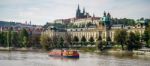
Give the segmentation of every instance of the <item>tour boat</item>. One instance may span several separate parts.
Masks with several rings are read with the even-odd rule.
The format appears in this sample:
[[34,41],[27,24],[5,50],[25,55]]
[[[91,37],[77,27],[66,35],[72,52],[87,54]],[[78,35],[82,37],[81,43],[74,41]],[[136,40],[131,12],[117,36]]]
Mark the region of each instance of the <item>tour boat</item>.
[[79,53],[77,51],[73,50],[53,50],[48,53],[49,56],[60,57],[73,58],[79,58]]

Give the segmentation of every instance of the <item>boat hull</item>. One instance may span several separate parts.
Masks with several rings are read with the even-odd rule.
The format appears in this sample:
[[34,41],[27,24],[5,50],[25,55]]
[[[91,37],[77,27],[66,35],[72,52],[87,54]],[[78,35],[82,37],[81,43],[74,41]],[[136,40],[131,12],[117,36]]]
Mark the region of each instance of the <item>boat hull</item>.
[[59,57],[70,58],[79,58],[79,56],[65,56],[53,55],[48,55],[51,57]]
[[69,58],[79,58],[79,56],[64,56],[62,57]]
[[79,58],[79,53],[76,51],[70,50],[72,51],[68,50],[53,50],[49,52],[49,56],[55,57],[59,57],[70,58]]

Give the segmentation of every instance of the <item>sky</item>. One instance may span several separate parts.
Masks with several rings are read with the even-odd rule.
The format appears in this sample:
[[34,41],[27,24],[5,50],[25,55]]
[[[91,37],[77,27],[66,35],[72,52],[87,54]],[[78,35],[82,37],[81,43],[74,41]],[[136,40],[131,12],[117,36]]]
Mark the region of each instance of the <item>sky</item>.
[[24,23],[27,22],[25,21],[30,22],[31,20],[32,24],[41,25],[43,25],[47,23],[48,22],[52,22],[56,19],[64,19],[71,18],[75,17],[76,11],[78,4],[79,4],[81,9],[86,8],[84,9],[92,15],[95,14],[95,16],[100,17],[102,17],[104,11],[109,12],[113,18],[128,18],[137,19],[142,17],[146,18],[150,18],[150,0],[0,0],[0,21],[11,21]]

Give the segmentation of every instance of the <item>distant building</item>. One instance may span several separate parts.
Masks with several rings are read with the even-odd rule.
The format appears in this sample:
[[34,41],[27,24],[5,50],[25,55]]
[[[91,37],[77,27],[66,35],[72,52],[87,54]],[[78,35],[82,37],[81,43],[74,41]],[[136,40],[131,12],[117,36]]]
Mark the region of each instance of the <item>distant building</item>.
[[[74,18],[64,19],[60,19],[53,21],[56,23],[67,24],[65,23],[70,24],[71,24],[79,26],[85,26],[82,28],[74,28],[60,29],[62,28],[56,29],[52,29],[52,28],[45,30],[47,31],[42,32],[42,34],[46,34],[50,37],[51,37],[55,36],[53,35],[61,37],[65,37],[65,34],[70,34],[72,38],[75,36],[77,36],[79,39],[80,41],[81,39],[84,35],[87,40],[87,41],[91,38],[89,37],[93,37],[94,39],[94,41],[96,41],[100,35],[102,38],[102,40],[106,41],[106,39],[108,36],[108,34],[110,38],[113,42],[114,40],[114,38],[116,30],[121,29],[126,29],[128,33],[129,32],[139,32],[141,36],[144,33],[145,27],[142,26],[141,28],[141,25],[131,26],[127,26],[120,24],[115,24],[115,25],[111,23],[111,18],[112,18],[110,14],[111,13],[108,13],[104,12],[103,17],[99,17],[91,16],[87,13],[86,13],[84,8],[83,11],[81,11],[79,5],[78,6],[78,7],[76,11],[76,17]],[[95,24],[93,26],[87,27],[86,27],[89,23],[91,24]],[[108,31],[109,29],[109,33]]]
[[66,24],[70,23],[70,19],[57,19],[53,21],[55,22],[53,23],[65,24]]
[[99,23],[101,18],[99,17],[88,17],[90,18],[77,19],[72,20],[71,23],[73,23],[73,24],[78,26],[85,25],[85,26],[89,23],[94,24],[98,24]]
[[0,31],[3,32],[10,30],[9,29],[16,32],[20,32],[22,29],[26,29],[28,31],[29,35],[40,35],[42,31],[43,32],[44,31],[43,27],[38,25],[34,25],[26,24],[16,24],[18,25],[8,26],[0,26]]
[[100,17],[95,17],[95,15],[92,16],[84,10],[86,9],[84,7],[82,12],[80,9],[80,7],[78,4],[78,7],[76,11],[76,16],[74,18],[62,19],[58,19],[54,20],[54,23],[67,24],[72,23],[74,25],[79,26],[77,27],[85,25],[83,26],[85,26],[89,23],[94,24],[98,24],[100,21],[101,20],[103,19]]

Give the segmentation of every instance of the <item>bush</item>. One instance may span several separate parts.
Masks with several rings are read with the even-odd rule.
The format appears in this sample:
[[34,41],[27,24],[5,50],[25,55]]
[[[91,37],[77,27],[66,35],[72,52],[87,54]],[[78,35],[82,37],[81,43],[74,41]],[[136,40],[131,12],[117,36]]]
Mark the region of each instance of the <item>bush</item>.
[[149,38],[148,43],[146,46],[146,47],[150,48],[150,40]]
[[121,49],[122,48],[120,44],[117,44],[113,46],[113,48],[114,50],[119,49]]

